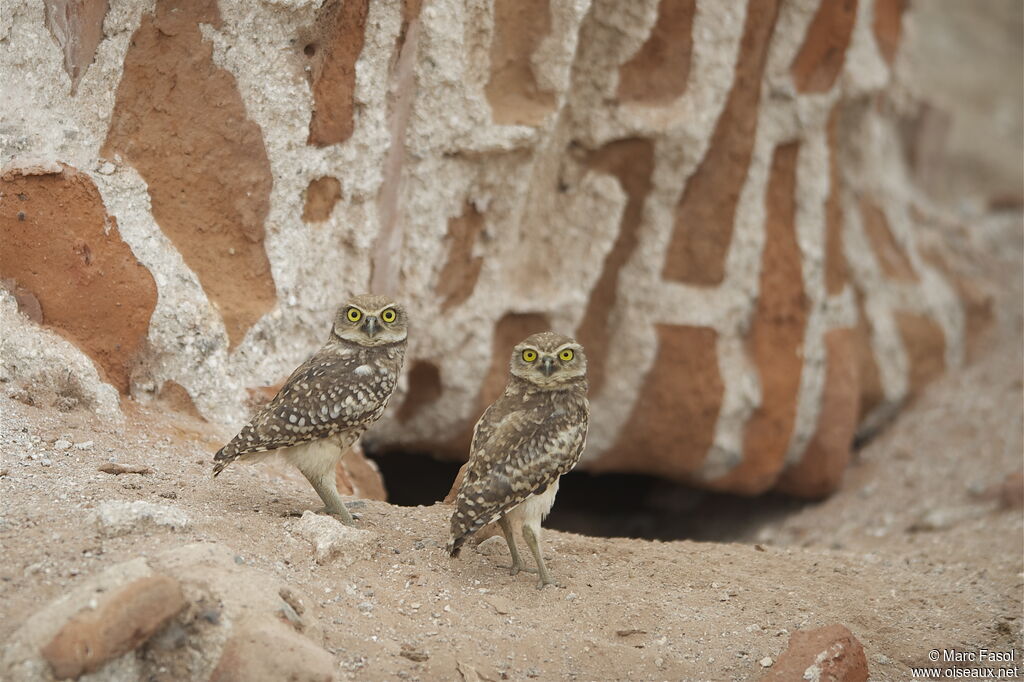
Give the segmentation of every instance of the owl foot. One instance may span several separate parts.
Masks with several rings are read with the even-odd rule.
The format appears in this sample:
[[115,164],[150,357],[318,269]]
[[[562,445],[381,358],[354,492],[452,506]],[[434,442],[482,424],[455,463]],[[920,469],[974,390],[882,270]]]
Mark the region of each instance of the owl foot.
[[528,569],[523,562],[519,553],[513,534],[511,524],[505,516],[499,517],[499,524],[502,530],[511,555],[512,564],[508,567],[502,567],[510,570],[510,575],[515,576],[521,571],[537,573],[536,569]]
[[529,547],[534,557],[537,567],[540,580],[537,588],[542,589],[547,585],[555,585],[547,570],[539,544],[537,531],[524,523],[522,530],[523,536]]
[[341,507],[341,511],[332,510],[331,508],[325,507],[318,509],[316,513],[324,515],[329,515],[335,517],[345,525],[351,526],[355,526],[355,520],[361,517],[359,514],[352,514],[343,504]]
[[511,576],[515,576],[520,572],[526,572],[535,574],[539,572],[535,569],[526,567],[522,562],[517,563],[519,564],[514,563],[510,566],[502,566],[501,568],[508,569]]
[[334,470],[332,467],[329,471],[318,476],[306,472],[302,472],[313,486],[318,495],[325,504],[324,512],[337,518],[345,525],[354,525],[354,519],[346,507],[336,487]]

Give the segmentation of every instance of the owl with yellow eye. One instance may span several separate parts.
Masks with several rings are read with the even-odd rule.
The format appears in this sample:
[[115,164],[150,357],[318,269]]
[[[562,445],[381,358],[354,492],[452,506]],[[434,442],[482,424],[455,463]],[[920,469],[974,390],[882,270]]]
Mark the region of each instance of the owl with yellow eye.
[[214,477],[236,459],[251,460],[278,453],[302,472],[324,503],[326,511],[347,524],[354,523],[336,488],[336,465],[346,451],[372,423],[379,419],[386,407],[399,378],[406,350],[408,322],[404,309],[390,298],[362,294],[354,297],[338,310],[326,344],[293,372],[275,397],[225,446],[215,454]]
[[452,516],[448,549],[451,556],[456,556],[469,536],[488,524],[498,520],[510,552],[512,575],[526,569],[516,545],[514,530],[520,531],[535,560],[540,588],[553,583],[544,560],[540,544],[540,524],[552,508],[561,477],[577,464],[584,448],[588,426],[589,412],[586,358],[582,347],[571,338],[552,332],[543,332],[529,337],[514,348],[510,363],[510,378],[502,396],[487,408],[475,426],[468,463],[455,500],[455,510]]

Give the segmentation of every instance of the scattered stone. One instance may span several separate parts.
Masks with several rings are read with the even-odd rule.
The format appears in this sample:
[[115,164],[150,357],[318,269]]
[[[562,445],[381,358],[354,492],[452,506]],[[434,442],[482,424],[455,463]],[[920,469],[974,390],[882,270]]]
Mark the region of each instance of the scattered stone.
[[770,656],[766,656],[760,660],[759,663],[763,668],[768,668],[772,666],[774,662]]
[[305,613],[305,607],[300,597],[298,597],[292,589],[286,586],[281,588],[278,593],[282,600],[288,604],[294,611],[294,612],[300,616]]
[[210,682],[278,682],[285,679],[294,682],[323,682],[335,679],[334,662],[332,655],[284,623],[270,619],[248,620],[239,626],[223,648],[220,658],[210,678]]
[[503,537],[493,536],[482,541],[476,545],[475,550],[480,554],[486,556],[499,556],[503,553],[507,553],[507,547]]
[[429,659],[429,655],[427,653],[417,649],[413,645],[407,644],[402,644],[399,654],[403,657],[416,662],[423,662]]
[[289,623],[296,631],[301,632],[304,630],[304,624],[300,616],[288,602],[282,601],[281,605],[277,612],[281,619]]
[[167,499],[177,499],[177,493],[173,491],[165,491],[159,493],[159,497]]
[[642,634],[646,634],[646,631],[639,629],[632,628],[630,629],[624,629],[616,631],[617,636],[622,637],[628,637],[633,635]]
[[0,469],[0,477],[5,477],[10,475],[10,473],[8,469]]
[[924,532],[948,529],[963,522],[983,515],[987,511],[975,505],[966,505],[957,507],[948,507],[933,509],[925,513],[908,527],[908,532]]
[[95,443],[91,440],[87,441],[75,444],[75,449],[82,451],[91,450]]
[[462,660],[457,660],[456,664],[456,668],[462,678],[462,682],[483,682],[489,679],[482,676],[474,667]]
[[96,671],[108,661],[119,657],[143,643],[186,606],[179,582],[167,576],[157,575],[138,579],[107,595],[94,609],[82,611],[70,619],[41,651],[58,679],[76,678],[85,673]]
[[154,472],[149,466],[127,466],[111,462],[107,462],[98,467],[98,471],[114,475],[129,474],[137,474],[146,475]]
[[69,450],[72,446],[72,442],[68,440],[64,439],[59,439],[54,442],[53,446],[55,450],[62,451]]
[[762,682],[785,682],[791,680],[806,680],[810,682],[823,682],[827,680],[838,682],[865,682],[868,678],[867,662],[862,645],[846,627],[839,623],[817,629],[794,632],[790,638],[788,646],[762,678]]
[[190,519],[184,511],[173,507],[141,501],[128,502],[117,500],[101,502],[96,513],[96,520],[102,534],[109,536],[122,535],[155,527],[164,527],[176,530],[184,529],[190,525]]
[[361,559],[369,559],[374,541],[374,534],[369,531],[357,529],[343,524],[332,516],[323,516],[307,510],[303,514],[300,520],[293,525],[293,531],[314,545],[316,552],[316,560],[319,565],[338,558],[343,567]]

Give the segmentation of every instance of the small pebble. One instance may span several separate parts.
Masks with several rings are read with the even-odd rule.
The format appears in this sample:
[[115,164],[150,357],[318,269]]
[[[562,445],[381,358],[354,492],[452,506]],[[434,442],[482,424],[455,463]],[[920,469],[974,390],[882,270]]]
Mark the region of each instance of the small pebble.
[[66,450],[72,447],[72,442],[65,439],[60,439],[55,442],[53,446],[55,450],[62,451]]
[[766,668],[771,667],[774,662],[770,656],[766,656],[759,661],[761,667]]

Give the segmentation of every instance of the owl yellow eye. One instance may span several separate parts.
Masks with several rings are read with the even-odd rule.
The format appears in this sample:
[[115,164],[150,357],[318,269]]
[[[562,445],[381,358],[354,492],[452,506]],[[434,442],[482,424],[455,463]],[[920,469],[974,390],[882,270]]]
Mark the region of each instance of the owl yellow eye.
[[559,354],[559,358],[563,361],[567,362],[573,359],[574,355],[573,351],[570,349],[563,349]]
[[381,313],[381,318],[384,322],[389,323],[393,323],[397,317],[396,313],[394,309],[388,308]]
[[523,350],[522,357],[525,362],[532,363],[537,359],[537,352],[531,349]]
[[362,317],[362,313],[357,308],[351,307],[346,311],[346,316],[349,321],[353,323],[359,322]]

